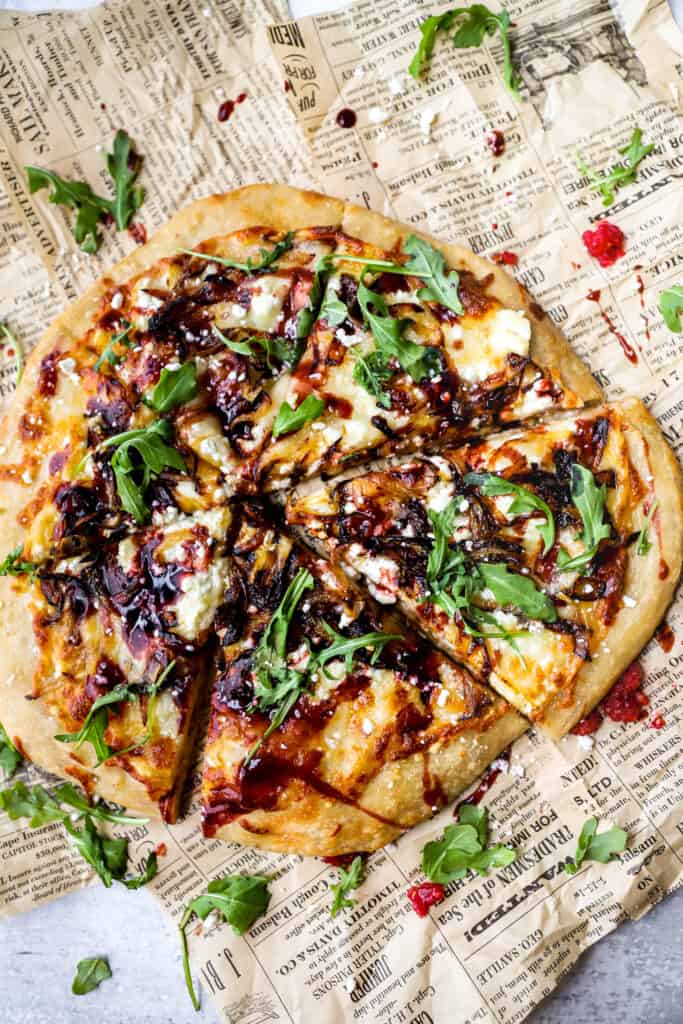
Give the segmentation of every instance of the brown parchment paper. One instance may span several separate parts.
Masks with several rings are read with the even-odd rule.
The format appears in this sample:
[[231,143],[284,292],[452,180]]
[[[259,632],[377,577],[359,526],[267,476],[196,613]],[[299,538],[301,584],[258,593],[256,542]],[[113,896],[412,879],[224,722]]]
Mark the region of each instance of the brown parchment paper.
[[[137,219],[151,231],[191,198],[253,181],[279,180],[347,197],[485,254],[511,249],[520,257],[515,271],[589,364],[610,397],[637,393],[652,407],[673,446],[683,447],[683,340],[667,330],[656,307],[661,290],[683,280],[683,122],[681,114],[683,40],[664,3],[626,0],[615,10],[604,0],[522,0],[508,4],[525,101],[515,104],[501,86],[501,47],[494,38],[477,50],[456,51],[444,40],[420,85],[406,75],[422,18],[446,6],[421,0],[366,0],[336,12],[292,23],[280,2],[125,0],[77,14],[0,15],[0,317],[14,328],[27,350],[56,312],[134,243],[131,237],[109,233],[98,257],[78,253],[69,230],[71,214],[28,194],[22,164],[36,162],[104,189],[103,156],[117,127],[127,128],[145,157],[142,180],[148,195]],[[555,745],[532,731],[518,741],[487,797],[494,838],[514,843],[519,858],[505,870],[451,884],[446,901],[420,920],[405,899],[408,886],[418,878],[422,846],[452,820],[450,808],[372,857],[355,908],[331,920],[328,910],[336,870],[315,859],[278,856],[202,839],[196,799],[184,820],[171,828],[148,822],[128,831],[137,863],[159,842],[167,846],[153,889],[172,917],[218,873],[264,872],[274,876],[270,911],[241,939],[226,926],[200,928],[190,935],[194,970],[229,1024],[278,1021],[499,1022],[520,1022],[571,967],[582,951],[626,919],[639,917],[681,882],[683,871],[683,756],[681,752],[683,602],[679,599],[667,617],[677,639],[668,653],[654,640],[642,655],[651,714],[666,720],[662,729],[605,722],[595,738],[570,737]],[[19,912],[92,880],[58,825],[34,831],[0,816],[0,915]],[[574,161],[577,149],[597,169],[613,162],[637,125],[657,147],[608,212],[627,234],[627,256],[605,271],[586,255],[580,234],[604,213],[600,199],[586,189]],[[589,813],[628,829],[630,846],[618,863],[587,865],[573,878],[561,870]],[[7,343],[0,351],[0,396],[6,402],[14,388],[16,354]],[[491,128],[505,132],[506,153],[495,159],[485,143]],[[247,93],[226,123],[216,121],[220,102]],[[340,129],[335,117],[343,107],[356,112],[355,127]],[[35,783],[41,774],[28,765],[19,776]],[[632,347],[637,362],[628,361],[617,333]]]

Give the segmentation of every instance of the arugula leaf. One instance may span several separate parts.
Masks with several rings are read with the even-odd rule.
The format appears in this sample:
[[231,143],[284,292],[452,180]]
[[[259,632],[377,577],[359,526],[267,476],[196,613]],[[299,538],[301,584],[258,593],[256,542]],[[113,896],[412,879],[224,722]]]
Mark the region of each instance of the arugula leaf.
[[434,531],[434,542],[429,554],[427,565],[427,581],[429,588],[428,599],[441,608],[451,619],[460,611],[469,606],[476,587],[476,570],[468,564],[463,549],[456,545],[452,547],[450,543],[462,498],[456,496],[442,511],[428,510],[428,515]]
[[403,332],[410,322],[407,318],[398,319],[391,316],[384,297],[380,294],[369,289],[361,278],[358,286],[357,297],[365,319],[371,330],[377,349],[387,363],[392,357],[398,361],[402,369],[412,377],[417,383],[440,372],[442,368],[442,357],[438,349],[431,346],[422,346],[403,337]]
[[314,324],[318,317],[318,313],[325,294],[326,284],[328,276],[332,267],[332,255],[328,254],[320,258],[316,264],[314,277],[306,305],[298,312],[296,324],[296,332],[297,340],[301,343],[307,339]]
[[504,845],[488,846],[488,816],[485,808],[465,804],[460,807],[458,824],[447,826],[441,839],[427,843],[423,849],[422,868],[424,874],[431,881],[442,884],[447,884],[463,877],[472,869],[484,877],[490,868],[502,867],[513,862],[516,857],[516,851]]
[[324,401],[311,392],[295,410],[286,401],[281,404],[275,419],[272,430],[272,436],[275,438],[298,430],[307,423],[318,418],[325,410],[326,406]]
[[295,231],[290,231],[269,250],[259,247],[260,262],[255,262],[250,258],[245,262],[241,262],[194,250],[182,248],[177,251],[232,269],[236,269],[249,274],[264,270],[273,266],[282,255],[293,247]]
[[[519,636],[528,636],[529,630],[511,630],[502,625],[491,613],[472,605],[463,613],[465,632],[469,635],[484,639],[501,639],[507,642],[516,653],[522,665],[527,666],[516,640]],[[489,625],[494,628],[487,630],[479,630],[470,620],[481,625]]]
[[24,362],[23,347],[20,343],[16,335],[6,323],[0,322],[0,333],[7,343],[13,347],[16,356],[17,364],[17,371],[15,385],[17,388],[23,376],[24,366]]
[[72,985],[72,993],[76,995],[83,995],[95,990],[103,981],[113,977],[107,958],[89,958],[79,961]]
[[189,402],[196,397],[198,391],[197,384],[197,367],[195,361],[189,361],[176,369],[162,368],[159,380],[149,396],[144,399],[146,405],[160,413],[165,413],[178,406]]
[[329,327],[334,327],[338,326],[346,320],[348,316],[348,309],[333,289],[328,288],[323,299],[323,301],[318,312],[318,319],[325,320]]
[[20,545],[9,553],[0,564],[0,576],[13,576],[28,575],[33,579],[39,568],[39,564],[22,560],[23,545]]
[[577,152],[576,161],[581,172],[589,178],[589,188],[600,192],[603,197],[603,205],[608,208],[615,200],[615,192],[622,187],[635,181],[638,164],[654,149],[654,144],[642,145],[642,129],[635,128],[629,144],[617,151],[626,158],[622,163],[616,164],[602,174],[592,171]]
[[348,870],[339,867],[339,882],[330,886],[330,891],[333,895],[333,900],[330,910],[330,916],[334,918],[342,909],[353,907],[357,901],[348,897],[349,892],[358,888],[363,880],[364,870],[364,862],[362,856],[356,855],[353,860]]
[[353,372],[354,380],[372,396],[380,407],[387,409],[391,408],[391,395],[384,390],[384,386],[394,375],[386,360],[380,351],[376,349],[366,355],[359,352],[354,352],[354,368]]
[[584,860],[592,860],[602,863],[608,863],[612,857],[624,851],[628,840],[628,832],[615,826],[600,834],[596,834],[598,823],[596,817],[591,817],[586,820],[580,834],[574,859],[567,862],[564,867],[566,872],[572,875],[578,871]]
[[370,647],[374,648],[370,664],[375,665],[385,646],[389,641],[402,639],[401,635],[372,632],[356,637],[349,638],[338,632],[326,622],[321,622],[322,628],[333,640],[330,646],[314,654],[307,666],[307,671],[311,676],[319,669],[325,672],[324,666],[332,659],[344,657],[346,674],[352,671],[354,653],[358,650]]
[[44,188],[53,189],[47,199],[52,203],[69,207],[75,210],[77,214],[73,229],[74,238],[82,250],[89,254],[97,253],[102,241],[102,237],[98,230],[98,226],[112,211],[111,201],[95,194],[88,183],[65,180],[55,172],[33,166],[25,165],[30,195]]
[[[130,430],[108,438],[99,445],[96,451],[101,451],[112,447],[117,448],[110,461],[122,507],[138,522],[145,522],[150,511],[145,500],[145,494],[150,483],[167,467],[183,472],[188,471],[183,458],[179,452],[165,443],[172,435],[172,425],[167,421],[160,418],[146,427]],[[133,450],[139,459],[135,463],[130,455]]]
[[61,803],[72,807],[83,815],[88,815],[92,818],[118,824],[138,825],[146,823],[148,819],[128,815],[122,811],[117,811],[101,800],[96,804],[92,805],[85,794],[71,783],[66,782],[57,786],[53,792],[53,796]]
[[206,893],[194,899],[186,906],[179,924],[181,939],[183,966],[187,989],[195,1010],[199,1010],[200,1004],[194,989],[191,976],[186,931],[187,925],[194,914],[204,921],[212,911],[216,911],[223,920],[231,925],[236,934],[242,935],[249,929],[256,919],[265,914],[271,899],[268,890],[269,878],[261,875],[246,876],[229,875],[210,881]]
[[56,821],[64,820],[65,813],[45,788],[37,785],[30,788],[20,781],[9,788],[0,791],[0,809],[4,810],[12,820],[24,817],[29,818],[29,827],[34,828]]
[[523,613],[531,618],[546,622],[556,622],[558,617],[556,608],[550,597],[540,590],[529,576],[511,572],[505,564],[481,562],[476,565],[484,586],[492,592],[497,603],[503,606],[509,605],[517,608]]
[[445,258],[438,250],[425,241],[411,234],[403,244],[403,251],[412,257],[405,267],[406,273],[421,277],[427,282],[417,293],[417,297],[423,300],[437,302],[445,306],[457,314],[463,314],[464,310],[458,294],[459,274],[454,270],[447,271]]
[[62,820],[65,828],[71,839],[72,843],[85,861],[91,866],[107,888],[111,887],[115,877],[123,875],[127,861],[127,839],[109,839],[100,835],[97,831],[93,819],[87,815],[83,820],[83,828],[79,830],[67,815]]
[[583,542],[586,551],[571,558],[564,549],[559,549],[557,565],[564,571],[572,571],[584,568],[590,564],[597,552],[600,542],[610,536],[611,528],[604,520],[606,493],[605,483],[598,488],[592,472],[575,462],[571,468],[570,490],[573,503],[579,512],[583,523],[583,530],[579,538]]
[[269,370],[274,371],[279,368],[273,361],[274,359],[288,369],[294,369],[298,363],[302,353],[301,344],[288,342],[287,339],[274,336],[251,336],[242,341],[237,341],[227,337],[214,324],[214,331],[221,341],[231,350],[239,354],[252,358],[256,358],[257,354],[252,346],[256,345],[260,347],[265,357]]
[[555,525],[552,512],[547,503],[531,491],[504,478],[491,473],[478,473],[470,472],[465,475],[464,481],[467,485],[476,487],[482,496],[513,495],[514,499],[507,509],[508,514],[517,515],[539,511],[545,516],[545,522],[536,526],[544,542],[543,556],[547,553],[554,544],[555,536]]
[[463,19],[452,37],[453,45],[457,48],[479,47],[486,36],[499,31],[503,48],[503,78],[505,86],[514,98],[520,98],[519,88],[520,80],[513,67],[509,37],[510,19],[508,12],[504,10],[497,14],[489,10],[484,4],[473,4],[472,6],[455,8],[438,16],[432,16],[420,25],[421,39],[416,52],[409,66],[409,72],[414,78],[418,79],[426,63],[432,55],[437,33],[441,31],[448,31],[457,19]]
[[142,873],[138,876],[120,879],[123,885],[130,890],[137,890],[144,886],[156,876],[158,872],[158,861],[156,851],[153,850],[149,853]]
[[106,156],[107,169],[114,182],[116,192],[115,199],[110,204],[112,213],[118,229],[125,230],[144,200],[145,192],[141,187],[133,187],[142,167],[142,158],[133,150],[132,141],[125,131],[119,129],[115,135],[112,152]]
[[660,294],[659,307],[667,326],[673,333],[680,333],[683,329],[681,322],[681,314],[683,314],[683,285],[675,285]]
[[105,361],[114,367],[120,364],[124,357],[122,354],[117,353],[114,347],[116,345],[121,345],[128,349],[133,348],[133,343],[128,336],[134,325],[123,319],[123,330],[111,337],[110,341],[94,365],[94,370],[99,373]]
[[4,773],[5,779],[11,778],[21,764],[23,760],[22,756],[12,742],[2,724],[0,722],[0,768]]
[[644,556],[648,553],[652,546],[649,537],[649,529],[651,525],[654,514],[658,505],[658,500],[654,499],[645,517],[638,535],[636,547],[636,554],[639,556]]

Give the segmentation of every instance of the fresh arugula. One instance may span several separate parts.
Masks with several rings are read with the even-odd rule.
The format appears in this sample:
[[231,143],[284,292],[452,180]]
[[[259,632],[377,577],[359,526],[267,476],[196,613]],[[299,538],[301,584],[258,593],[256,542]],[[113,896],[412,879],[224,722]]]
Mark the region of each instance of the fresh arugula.
[[442,368],[442,358],[438,349],[430,346],[422,346],[404,337],[404,332],[410,321],[405,318],[398,319],[391,316],[386,301],[380,293],[374,292],[361,279],[358,286],[357,296],[364,318],[372,333],[376,347],[386,363],[392,358],[397,360],[403,370],[407,373],[418,383],[439,373]]
[[95,805],[91,805],[86,797],[70,783],[62,783],[55,788],[52,794],[39,785],[28,788],[24,782],[16,782],[13,786],[0,792],[0,807],[7,812],[12,820],[22,817],[29,817],[32,829],[53,821],[60,820],[71,812],[64,811],[60,804],[65,804],[82,815],[117,824],[141,825],[145,823],[147,819],[131,816],[115,810],[101,801]]
[[153,850],[148,856],[143,873],[139,876],[125,877],[128,861],[128,841],[127,837],[111,838],[98,833],[93,818],[87,814],[83,820],[83,828],[79,829],[67,815],[63,820],[63,824],[75,848],[96,873],[106,888],[110,888],[115,880],[132,890],[138,889],[156,876],[158,870],[157,855]]
[[250,358],[257,358],[259,352],[252,346],[258,346],[265,358],[268,369],[272,372],[276,371],[279,364],[290,370],[295,368],[301,356],[301,346],[297,343],[292,344],[287,339],[269,335],[248,337],[241,341],[234,340],[228,337],[214,325],[214,332],[223,343],[232,351]]
[[[464,620],[464,631],[469,635],[484,639],[502,639],[515,651],[522,665],[526,668],[526,663],[517,643],[517,638],[528,635],[528,630],[510,630],[497,620],[494,615],[472,604],[463,614]],[[479,625],[493,627],[489,629],[478,629]]]
[[628,833],[621,828],[613,827],[601,834],[597,834],[598,820],[594,817],[590,817],[583,825],[578,841],[577,849],[573,860],[569,860],[564,867],[567,873],[573,875],[577,872],[585,860],[592,860],[601,863],[608,863],[612,857],[624,851],[628,840]]
[[140,188],[133,187],[142,163],[141,158],[133,152],[131,139],[124,131],[119,130],[114,138],[113,152],[106,157],[107,168],[115,186],[115,199],[107,199],[95,194],[88,183],[64,179],[55,172],[30,165],[25,166],[30,195],[44,188],[52,189],[48,198],[49,202],[75,209],[76,215],[73,230],[74,237],[82,250],[90,254],[97,252],[103,239],[97,227],[110,216],[113,217],[119,230],[125,229],[144,199],[144,191]]
[[[114,756],[120,756],[145,745],[152,737],[157,694],[172,672],[175,666],[175,659],[159,672],[156,680],[151,684],[119,684],[95,700],[79,732],[55,735],[54,739],[64,743],[75,743],[77,750],[84,742],[88,742],[93,746],[97,759],[95,767],[99,766]],[[147,714],[147,730],[145,735],[124,749],[116,750],[107,744],[104,737],[109,723],[109,706],[137,700],[144,694],[149,695]]]
[[486,809],[470,804],[462,804],[459,810],[458,824],[447,826],[441,839],[427,843],[423,850],[422,871],[430,881],[445,884],[463,878],[471,869],[484,877],[490,868],[504,867],[516,859],[516,850],[503,845],[488,846],[488,817]]
[[195,398],[198,392],[197,381],[197,366],[195,361],[189,361],[177,368],[170,369],[166,367],[162,369],[159,380],[149,396],[144,399],[146,405],[159,413],[165,413],[180,405],[185,404]]
[[106,156],[107,169],[115,185],[115,199],[109,204],[118,230],[125,230],[142,203],[145,195],[144,188],[134,186],[142,166],[142,159],[133,149],[132,141],[125,131],[119,129],[115,135],[112,152]]
[[447,271],[445,258],[442,253],[425,241],[411,234],[403,244],[403,251],[412,257],[405,266],[404,273],[421,277],[426,283],[417,293],[417,297],[423,300],[439,303],[461,316],[464,310],[458,294],[459,274],[454,270]]
[[510,19],[508,12],[504,10],[496,14],[483,4],[474,4],[469,7],[458,7],[440,15],[428,17],[420,26],[421,36],[420,42],[408,70],[418,80],[425,64],[431,58],[438,32],[448,32],[458,20],[459,24],[451,39],[456,48],[480,47],[485,37],[499,32],[503,49],[503,80],[508,91],[516,99],[520,98],[519,88],[520,80],[513,67],[509,37]]
[[308,673],[313,674],[320,668],[327,675],[325,666],[329,661],[338,658],[344,658],[346,674],[351,673],[353,665],[353,657],[356,651],[370,647],[374,648],[370,663],[374,666],[381,655],[386,644],[391,641],[403,639],[400,634],[389,634],[378,632],[370,632],[357,637],[349,638],[337,632],[330,625],[323,621],[321,624],[324,631],[331,637],[333,642],[326,648],[314,654],[307,667]]
[[6,780],[12,777],[23,760],[22,756],[12,742],[2,724],[0,722],[0,768],[3,772]]
[[362,856],[356,855],[347,871],[344,867],[339,867],[339,882],[330,886],[330,891],[334,897],[330,910],[330,915],[334,918],[342,909],[354,907],[356,900],[348,898],[348,894],[359,887],[363,879],[364,873],[364,862]]
[[238,261],[208,253],[182,248],[178,251],[231,269],[235,269],[249,274],[269,269],[276,263],[283,254],[292,249],[294,242],[294,231],[290,231],[269,250],[259,247],[260,262],[255,262],[250,258],[245,262]]
[[674,285],[660,294],[659,306],[665,322],[670,331],[676,333],[680,333],[683,329],[681,322],[681,314],[683,314],[683,285]]
[[638,164],[654,149],[654,144],[642,145],[642,129],[635,128],[629,144],[617,151],[626,158],[623,162],[616,164],[604,173],[598,173],[590,169],[577,152],[576,161],[581,172],[589,178],[589,188],[599,192],[603,198],[603,206],[608,207],[615,201],[615,192],[626,185],[635,182]]
[[318,319],[323,320],[327,323],[329,327],[336,327],[343,323],[348,317],[348,310],[346,306],[332,288],[328,288],[324,296],[322,303],[318,312]]
[[472,472],[465,475],[464,481],[467,485],[475,487],[484,497],[491,497],[502,495],[513,495],[513,500],[506,511],[513,516],[532,513],[539,510],[545,518],[543,523],[535,524],[544,542],[543,555],[547,554],[554,544],[555,536],[555,524],[553,514],[547,503],[530,490],[500,476],[490,473],[476,473]]
[[84,995],[99,987],[102,982],[112,977],[112,973],[107,958],[88,958],[79,961],[72,985],[72,994],[77,995]]
[[572,557],[562,548],[558,553],[557,565],[564,571],[574,571],[586,568],[596,555],[600,542],[610,536],[611,529],[608,523],[604,522],[604,516],[606,496],[606,488],[605,483],[598,487],[592,472],[575,462],[571,468],[570,491],[572,500],[582,519],[583,531],[578,538],[584,544],[585,552]]
[[15,576],[28,575],[33,579],[39,568],[39,564],[22,559],[23,546],[20,545],[9,553],[0,564],[0,576]]
[[638,535],[636,547],[636,554],[641,557],[646,555],[651,550],[652,545],[649,539],[649,529],[652,523],[654,514],[658,505],[658,500],[654,499],[643,521]]
[[186,985],[194,1008],[197,1012],[201,1006],[195,992],[191,976],[186,928],[194,914],[204,922],[209,914],[215,911],[223,921],[229,923],[236,935],[243,935],[259,917],[266,913],[270,900],[270,894],[268,890],[269,878],[261,875],[246,876],[228,875],[208,883],[207,892],[192,900],[185,908],[179,924],[181,939],[183,966]]
[[558,617],[556,608],[550,597],[540,590],[529,576],[511,572],[505,564],[481,562],[476,567],[483,586],[491,591],[497,603],[502,606],[513,606],[530,618],[546,622],[556,622]]
[[122,507],[138,522],[145,522],[150,514],[145,498],[150,483],[168,467],[186,473],[187,468],[180,452],[165,443],[172,436],[172,426],[167,420],[159,419],[145,427],[127,431],[108,438],[99,445],[96,451],[116,448],[110,462]]
[[303,343],[308,337],[312,328],[318,317],[320,307],[325,295],[328,277],[333,265],[333,258],[331,254],[327,254],[319,259],[315,267],[314,277],[306,305],[298,312],[296,324],[296,335],[299,343]]
[[15,384],[17,388],[23,376],[24,366],[24,360],[23,347],[15,334],[6,323],[0,322],[0,334],[13,349],[16,356],[17,368]]
[[124,355],[117,352],[115,346],[122,346],[126,349],[133,348],[133,342],[128,337],[134,325],[123,319],[123,329],[111,337],[110,341],[94,365],[95,372],[99,372],[106,361],[113,367],[117,366],[122,362]]
[[391,395],[385,390],[385,386],[393,375],[393,371],[380,351],[376,349],[365,355],[354,351],[354,368],[353,372],[354,380],[372,396],[380,407],[387,409],[391,408]]
[[123,878],[117,879],[127,888],[132,891],[138,890],[144,886],[156,876],[158,872],[158,861],[156,851],[152,850],[148,855],[144,865],[142,873],[140,875],[127,878]]
[[272,436],[276,438],[298,430],[307,423],[316,419],[325,411],[326,406],[324,400],[311,393],[304,400],[295,410],[286,400],[281,404],[275,419],[272,430]]
[[65,804],[77,811],[82,815],[88,815],[95,819],[109,822],[115,824],[131,825],[138,826],[146,823],[148,819],[131,816],[122,811],[118,810],[101,800],[96,804],[91,804],[85,794],[71,783],[66,782],[57,786],[53,791],[53,797],[62,804]]

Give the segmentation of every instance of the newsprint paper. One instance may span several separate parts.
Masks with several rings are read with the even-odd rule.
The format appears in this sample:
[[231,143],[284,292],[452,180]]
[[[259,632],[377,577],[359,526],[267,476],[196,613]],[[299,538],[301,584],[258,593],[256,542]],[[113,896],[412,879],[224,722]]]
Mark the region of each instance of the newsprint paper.
[[[520,258],[514,271],[570,339],[610,397],[634,393],[648,402],[673,446],[683,447],[683,338],[668,331],[657,308],[660,291],[683,280],[683,118],[683,40],[664,1],[626,0],[618,11],[605,0],[511,0],[513,54],[522,79],[522,102],[514,102],[503,87],[498,36],[476,49],[456,50],[442,40],[420,84],[406,74],[423,18],[445,8],[428,0],[365,0],[336,12],[292,22],[278,0],[122,0],[76,14],[0,15],[0,266],[0,313],[28,350],[49,320],[136,241],[112,232],[97,257],[80,254],[69,231],[71,213],[28,194],[23,164],[34,163],[105,188],[103,155],[118,127],[127,129],[144,155],[145,202],[138,216],[149,232],[191,199],[254,181],[282,181],[339,194],[486,255],[508,249]],[[630,726],[605,721],[594,740],[573,736],[555,745],[532,731],[514,745],[509,763],[486,795],[494,837],[517,847],[517,861],[487,878],[471,877],[448,886],[446,900],[420,920],[406,898],[406,889],[419,878],[421,848],[453,820],[450,808],[372,857],[355,907],[331,919],[328,908],[337,870],[316,859],[270,855],[202,838],[196,799],[178,826],[144,824],[130,831],[136,862],[161,842],[167,851],[152,887],[172,918],[219,873],[261,873],[273,875],[271,909],[242,939],[227,927],[190,930],[193,970],[229,1024],[287,1021],[511,1024],[523,1020],[587,948],[626,919],[639,917],[680,883],[683,875],[683,689],[683,601],[667,617],[676,642],[653,641],[643,655],[650,717]],[[88,882],[90,877],[58,824],[34,831],[0,817],[0,913],[14,914]],[[608,214],[627,234],[627,256],[605,270],[587,255],[580,234],[605,214],[600,196],[588,190],[576,163],[576,151],[595,169],[613,164],[636,126],[656,149],[641,164],[636,182],[620,191]],[[561,869],[590,813],[629,830],[628,852],[611,865],[588,864],[573,877]],[[5,402],[14,390],[16,354],[7,342],[0,356],[0,388]],[[504,133],[505,153],[495,158],[486,142],[492,129]],[[227,122],[216,119],[220,103],[243,96]],[[29,765],[19,776],[33,782],[41,775]]]

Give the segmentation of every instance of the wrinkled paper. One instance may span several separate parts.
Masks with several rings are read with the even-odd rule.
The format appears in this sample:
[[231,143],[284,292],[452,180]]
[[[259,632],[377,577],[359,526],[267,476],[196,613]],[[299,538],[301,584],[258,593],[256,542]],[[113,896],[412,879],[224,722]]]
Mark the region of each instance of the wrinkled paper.
[[[514,271],[586,360],[609,397],[636,393],[648,403],[675,449],[683,447],[683,380],[680,337],[668,331],[657,309],[660,291],[683,280],[683,122],[681,115],[683,39],[663,1],[625,0],[617,12],[604,0],[524,0],[508,4],[524,100],[514,103],[501,84],[502,49],[496,36],[476,50],[456,50],[440,39],[428,73],[417,84],[406,74],[424,16],[446,8],[423,0],[367,0],[333,13],[292,22],[280,2],[125,0],[75,14],[0,15],[0,313],[28,350],[54,315],[136,242],[126,234],[109,233],[97,257],[80,254],[70,233],[71,214],[28,192],[22,165],[33,162],[106,189],[103,157],[117,128],[125,127],[145,157],[142,180],[148,196],[137,218],[150,232],[190,199],[255,181],[281,181],[344,196],[487,256],[507,249],[520,257]],[[486,878],[471,877],[447,886],[447,899],[420,920],[405,897],[408,886],[420,879],[421,848],[453,819],[449,808],[370,858],[356,906],[333,919],[328,914],[336,870],[316,859],[273,855],[202,838],[196,795],[185,818],[173,828],[150,822],[126,831],[138,867],[152,847],[166,848],[152,888],[174,920],[214,875],[263,872],[273,876],[270,911],[241,939],[226,926],[188,929],[194,970],[228,1024],[286,1021],[497,1022],[522,1021],[588,947],[627,918],[638,918],[681,882],[683,868],[683,757],[681,753],[683,601],[676,602],[667,618],[677,638],[669,652],[654,639],[643,654],[650,717],[631,726],[605,722],[594,740],[572,736],[556,744],[532,732],[520,739],[487,797],[494,839],[514,844],[518,860]],[[22,911],[92,880],[58,824],[33,831],[0,815],[0,915]],[[574,157],[578,150],[591,168],[609,167],[638,125],[656,149],[608,211],[628,236],[626,257],[604,271],[586,253],[580,234],[605,215],[600,197],[586,189]],[[584,820],[591,814],[629,830],[629,848],[617,863],[587,865],[574,877],[563,872]],[[0,350],[0,401],[14,392],[16,354],[8,341]],[[506,152],[496,159],[485,141],[492,129],[504,132]],[[217,121],[218,105],[246,93],[227,122]],[[354,111],[355,126],[343,129],[336,121],[340,110]],[[46,778],[30,765],[17,776],[31,783]],[[648,727],[657,714],[666,722],[660,730]]]

